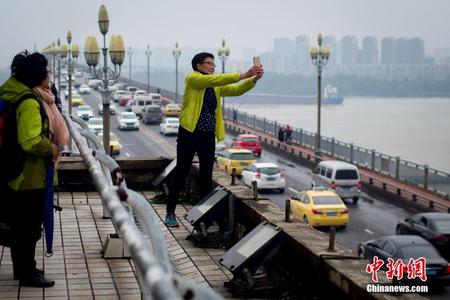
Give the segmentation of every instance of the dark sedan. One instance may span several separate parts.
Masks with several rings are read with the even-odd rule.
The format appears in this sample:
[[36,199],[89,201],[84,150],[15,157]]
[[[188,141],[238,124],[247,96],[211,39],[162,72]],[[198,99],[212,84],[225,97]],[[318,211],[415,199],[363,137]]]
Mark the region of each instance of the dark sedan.
[[450,262],[450,214],[442,213],[420,213],[406,219],[402,222],[398,223],[396,230],[397,235],[418,235],[429,241],[442,255],[446,259]]
[[387,236],[365,242],[359,244],[358,249],[358,255],[363,258],[371,260],[376,256],[385,262],[381,268],[383,271],[387,271],[387,266],[388,258],[395,260],[401,259],[406,266],[411,258],[416,259],[422,257],[426,258],[426,274],[429,282],[444,285],[448,285],[450,282],[450,266],[446,260],[442,257],[430,243],[421,237],[416,235],[398,235],[394,236]]

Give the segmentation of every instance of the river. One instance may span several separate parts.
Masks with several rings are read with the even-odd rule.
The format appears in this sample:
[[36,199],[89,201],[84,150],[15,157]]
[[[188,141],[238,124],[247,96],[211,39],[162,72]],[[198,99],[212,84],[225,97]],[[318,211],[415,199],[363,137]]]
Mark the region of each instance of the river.
[[[403,159],[422,164],[427,164],[431,167],[450,173],[450,98],[387,98],[365,97],[346,97],[342,105],[336,105],[322,106],[322,135],[346,142],[352,142],[356,145],[394,156],[399,156]],[[317,127],[317,105],[266,104],[262,105],[245,103],[245,101],[240,105],[239,110],[296,127],[315,132]]]

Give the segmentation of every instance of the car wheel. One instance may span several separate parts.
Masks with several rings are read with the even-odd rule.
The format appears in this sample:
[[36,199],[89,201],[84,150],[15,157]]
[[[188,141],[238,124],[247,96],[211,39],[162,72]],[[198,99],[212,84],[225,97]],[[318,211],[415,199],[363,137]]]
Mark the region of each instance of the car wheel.
[[365,258],[365,254],[363,248],[359,248],[358,251],[358,255],[359,257],[364,259]]
[[303,217],[303,220],[305,224],[309,224],[309,221],[306,215]]
[[399,226],[397,226],[396,231],[396,235],[401,235],[402,233]]
[[280,188],[279,190],[280,194],[284,194],[285,190],[284,188]]
[[359,197],[354,197],[353,200],[353,204],[357,204],[357,203],[359,199]]
[[228,168],[226,165],[225,168],[226,173],[228,173],[229,175]]
[[339,227],[343,230],[346,229],[347,225],[343,225]]

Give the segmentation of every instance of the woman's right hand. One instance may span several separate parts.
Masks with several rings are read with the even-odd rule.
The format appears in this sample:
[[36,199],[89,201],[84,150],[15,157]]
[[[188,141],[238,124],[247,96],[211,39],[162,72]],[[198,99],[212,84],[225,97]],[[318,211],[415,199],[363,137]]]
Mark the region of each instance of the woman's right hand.
[[252,66],[247,72],[243,73],[240,74],[240,79],[245,79],[250,78],[259,74],[262,72],[262,68],[257,66]]

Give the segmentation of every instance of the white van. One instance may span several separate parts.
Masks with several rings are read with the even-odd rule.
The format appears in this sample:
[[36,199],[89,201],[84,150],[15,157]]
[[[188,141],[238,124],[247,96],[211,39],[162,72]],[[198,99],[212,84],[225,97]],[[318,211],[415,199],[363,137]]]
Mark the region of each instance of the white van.
[[322,186],[331,189],[343,199],[352,199],[354,204],[359,200],[361,190],[360,176],[358,168],[354,165],[340,161],[321,161],[313,171],[313,185],[318,186]]
[[142,119],[143,115],[143,110],[146,106],[153,105],[154,103],[154,99],[153,101],[151,95],[140,95],[138,96],[137,96],[127,104],[128,111],[132,111],[136,114],[139,119]]

